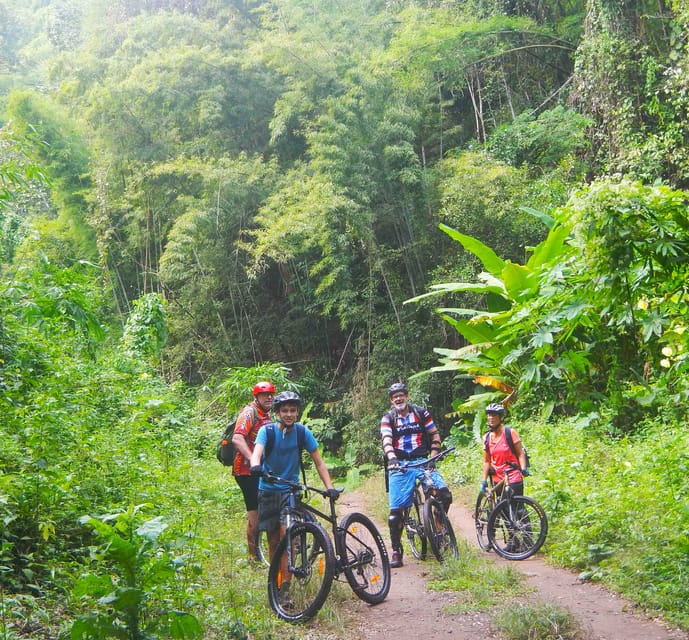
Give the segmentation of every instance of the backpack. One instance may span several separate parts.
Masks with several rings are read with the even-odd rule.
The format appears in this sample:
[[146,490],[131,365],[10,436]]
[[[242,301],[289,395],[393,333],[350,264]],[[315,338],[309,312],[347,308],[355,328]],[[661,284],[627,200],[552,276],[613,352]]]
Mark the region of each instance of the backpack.
[[[518,456],[516,450],[512,437],[511,428],[506,426],[505,425],[504,429],[506,440],[509,447],[514,456],[518,461]],[[530,468],[530,458],[527,449],[522,442],[522,448],[525,456],[526,466],[527,472]],[[484,444],[487,449],[490,450],[489,441],[490,432],[491,431],[487,432],[484,440]]]
[[[221,439],[216,449],[216,457],[223,466],[233,466],[236,452],[237,452],[232,442],[233,434],[239,414],[226,426]],[[254,414],[254,418],[252,422],[252,426],[255,424],[258,418],[258,414],[256,408],[252,406]]]

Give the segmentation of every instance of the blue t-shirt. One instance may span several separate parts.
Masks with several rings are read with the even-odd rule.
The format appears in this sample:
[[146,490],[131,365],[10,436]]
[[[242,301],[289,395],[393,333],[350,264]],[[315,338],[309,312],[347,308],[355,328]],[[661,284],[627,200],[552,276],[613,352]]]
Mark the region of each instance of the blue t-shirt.
[[[275,442],[269,456],[264,455],[263,466],[265,472],[296,482],[300,482],[300,454],[298,446],[296,424],[288,431],[279,429],[278,423],[274,423]],[[259,481],[259,489],[271,491],[286,491],[290,488],[284,484],[267,482],[262,476]],[[318,444],[315,438],[308,428],[304,427],[304,448],[310,453],[318,448]],[[266,425],[259,429],[256,439],[256,444],[267,445]]]

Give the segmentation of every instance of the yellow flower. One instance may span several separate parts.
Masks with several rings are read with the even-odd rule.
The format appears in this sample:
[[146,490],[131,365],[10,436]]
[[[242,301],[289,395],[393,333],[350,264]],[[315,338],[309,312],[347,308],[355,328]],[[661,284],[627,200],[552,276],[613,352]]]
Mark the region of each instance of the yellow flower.
[[669,346],[664,346],[661,351],[664,356],[669,357],[673,355],[674,353],[673,348]]
[[666,358],[660,361],[660,365],[664,368],[670,368],[671,364],[670,360]]
[[648,300],[644,298],[637,300],[637,308],[641,310],[647,310],[649,306]]

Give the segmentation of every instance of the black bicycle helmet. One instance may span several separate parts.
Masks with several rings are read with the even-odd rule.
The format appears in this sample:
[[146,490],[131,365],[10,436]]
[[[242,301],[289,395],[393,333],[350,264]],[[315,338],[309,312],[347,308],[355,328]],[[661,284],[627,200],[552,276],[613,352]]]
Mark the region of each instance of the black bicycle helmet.
[[502,415],[505,413],[505,409],[503,405],[499,403],[491,403],[486,406],[485,411],[487,413],[492,413]]
[[388,392],[389,398],[396,393],[402,392],[403,393],[408,394],[408,389],[404,383],[399,382],[393,384],[389,387]]
[[298,394],[292,391],[283,391],[274,396],[272,407],[273,410],[277,410],[281,405],[286,404],[295,404],[301,409],[301,399]]

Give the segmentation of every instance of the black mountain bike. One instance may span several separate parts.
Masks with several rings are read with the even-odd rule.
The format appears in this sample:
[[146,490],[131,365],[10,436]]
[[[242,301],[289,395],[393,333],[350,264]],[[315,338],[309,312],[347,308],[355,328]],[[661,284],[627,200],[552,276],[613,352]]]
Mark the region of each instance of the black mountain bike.
[[[547,517],[542,507],[534,499],[524,496],[515,496],[506,472],[500,483],[494,484],[491,477],[491,487],[485,492],[480,492],[477,498],[474,516],[477,538],[480,547],[487,551],[494,549],[499,556],[511,560],[524,560],[536,553],[544,543],[548,529]],[[507,463],[511,469],[520,469],[513,463]]]
[[[424,559],[428,543],[436,558],[441,562],[448,557],[458,557],[458,549],[455,534],[444,506],[437,496],[437,488],[432,477],[432,471],[436,463],[448,455],[455,448],[448,448],[430,458],[414,463],[407,464],[400,467],[401,472],[411,468],[423,468],[425,474],[418,479],[415,488],[413,504],[403,514],[405,529],[413,555],[419,559]],[[422,524],[420,514],[423,518]]]
[[[368,604],[378,604],[386,598],[391,584],[391,572],[389,558],[383,539],[373,522],[364,514],[356,512],[348,514],[338,523],[334,499],[324,490],[272,476],[263,476],[269,481],[289,485],[290,491],[286,533],[280,541],[270,562],[268,577],[268,596],[271,607],[279,617],[290,622],[299,622],[313,617],[323,605],[331,589],[332,581],[343,574],[355,594]],[[301,494],[310,491],[329,499],[330,513],[325,513],[300,500]],[[320,522],[311,514],[331,524],[332,539]],[[282,573],[286,564],[286,574]]]

